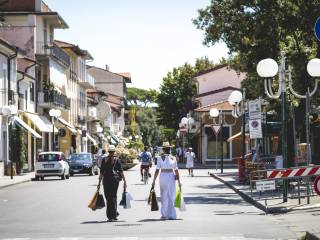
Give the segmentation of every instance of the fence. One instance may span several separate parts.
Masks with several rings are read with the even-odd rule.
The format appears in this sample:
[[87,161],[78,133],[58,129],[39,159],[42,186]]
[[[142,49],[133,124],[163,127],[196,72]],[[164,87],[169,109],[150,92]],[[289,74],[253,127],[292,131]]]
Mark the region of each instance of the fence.
[[250,175],[250,183],[251,197],[260,200],[265,200],[267,205],[267,200],[275,199],[279,199],[283,198],[282,193],[283,195],[284,188],[286,188],[288,195],[286,196],[290,199],[298,199],[298,203],[301,204],[301,198],[307,198],[307,202],[309,205],[311,196],[316,196],[313,186],[316,176],[320,175],[320,166],[308,166],[304,167],[284,169],[264,170],[251,171]]

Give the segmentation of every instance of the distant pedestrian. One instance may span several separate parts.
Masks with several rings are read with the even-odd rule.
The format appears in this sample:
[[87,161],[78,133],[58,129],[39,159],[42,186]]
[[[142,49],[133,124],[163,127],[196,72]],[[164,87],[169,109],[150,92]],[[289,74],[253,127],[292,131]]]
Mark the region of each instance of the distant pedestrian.
[[119,214],[117,211],[117,191],[119,186],[120,176],[124,182],[124,189],[126,189],[126,182],[121,163],[117,156],[115,154],[115,146],[110,145],[108,151],[109,155],[104,157],[101,165],[101,169],[99,179],[99,186],[101,181],[103,182],[104,192],[104,196],[105,194],[107,208],[106,209],[106,214],[109,221],[116,221]]
[[178,180],[179,187],[181,187],[181,184],[177,164],[176,158],[170,154],[171,147],[169,142],[163,142],[163,150],[164,154],[158,157],[156,169],[152,185],[152,188],[154,188],[155,183],[160,171],[160,182],[159,180],[160,185],[161,207],[161,219],[169,219],[171,220],[176,219],[176,211],[174,206],[174,202],[176,193],[176,187],[175,180]]
[[196,153],[192,152],[192,148],[190,147],[189,147],[187,152],[185,153],[186,163],[186,168],[188,169],[189,175],[193,177],[194,176],[193,173],[194,164],[195,154]]
[[107,157],[106,152],[106,151],[104,148],[98,156],[98,163],[97,163],[99,168],[101,168],[101,163],[102,165],[103,158]]
[[183,162],[183,154],[182,149],[179,145],[176,149],[176,154],[178,162],[181,162],[179,163]]

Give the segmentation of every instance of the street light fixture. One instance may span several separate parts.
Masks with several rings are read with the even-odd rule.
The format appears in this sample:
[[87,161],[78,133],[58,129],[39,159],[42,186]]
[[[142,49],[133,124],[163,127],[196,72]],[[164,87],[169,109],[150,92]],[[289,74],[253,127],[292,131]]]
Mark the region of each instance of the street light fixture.
[[[291,76],[292,68],[289,66],[288,70],[286,70],[285,61],[285,52],[281,50],[281,63],[279,67],[275,60],[268,58],[260,61],[257,66],[257,72],[260,77],[264,78],[264,84],[265,92],[269,98],[276,99],[281,97],[282,107],[282,150],[284,167],[287,168],[288,166],[287,151],[287,129],[286,122],[287,124],[286,101],[286,74],[288,73],[289,90],[292,94],[298,98],[306,99],[306,125],[307,145],[308,149],[307,154],[307,162],[309,165],[311,158],[310,141],[309,137],[310,129],[310,97],[316,93],[320,79],[316,79],[314,88],[311,92],[307,89],[306,95],[299,94],[293,89]],[[307,66],[307,70],[310,76],[315,77],[320,77],[320,59],[313,59],[309,61]],[[277,73],[279,71],[279,85],[277,93],[274,93],[272,89],[272,79]],[[287,200],[287,183],[285,180],[283,196],[283,201],[286,202]]]
[[[18,112],[17,106],[13,105],[6,105],[8,106],[3,106],[1,110],[2,115],[7,117],[8,119],[7,123],[10,128],[8,136],[13,131],[11,131],[14,120],[13,118]],[[13,179],[13,156],[11,146],[10,148],[10,167],[11,171],[10,174],[10,178]],[[8,157],[8,154],[7,155]]]
[[51,109],[49,112],[50,117],[51,115],[52,121],[53,131],[52,146],[52,151],[55,151],[55,128],[54,124],[55,122],[55,118],[57,118],[61,116],[61,111],[57,109]]

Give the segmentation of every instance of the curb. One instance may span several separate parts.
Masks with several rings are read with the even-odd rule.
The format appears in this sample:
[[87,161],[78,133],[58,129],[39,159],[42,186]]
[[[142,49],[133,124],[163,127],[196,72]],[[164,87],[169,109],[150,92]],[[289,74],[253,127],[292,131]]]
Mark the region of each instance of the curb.
[[10,183],[6,185],[0,186],[0,189],[6,188],[12,186],[24,183],[31,181],[33,179],[26,179],[28,180],[23,180],[18,182]]
[[285,207],[275,207],[269,208],[260,203],[252,198],[248,195],[244,193],[240,190],[238,189],[228,182],[219,177],[213,173],[210,173],[208,172],[209,175],[222,183],[226,185],[235,192],[239,195],[247,202],[251,204],[257,208],[263,211],[267,214],[271,213],[272,214],[286,213],[290,210]]

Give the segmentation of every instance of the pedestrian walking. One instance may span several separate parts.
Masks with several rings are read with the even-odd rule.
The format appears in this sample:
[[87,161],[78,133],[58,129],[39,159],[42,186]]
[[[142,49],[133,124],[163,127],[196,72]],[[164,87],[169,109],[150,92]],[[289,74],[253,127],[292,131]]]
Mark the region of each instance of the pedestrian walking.
[[193,177],[194,176],[193,173],[194,164],[195,154],[196,153],[192,152],[192,148],[190,147],[189,147],[187,152],[185,153],[186,163],[186,168],[188,169],[189,175]]
[[179,163],[183,162],[182,148],[179,146],[176,148],[176,152],[177,160]]
[[126,189],[126,182],[121,163],[117,156],[115,154],[115,146],[110,145],[108,150],[109,155],[104,157],[101,165],[101,169],[99,179],[99,186],[102,180],[103,184],[104,192],[107,207],[106,210],[106,214],[109,221],[116,221],[119,214],[117,211],[117,191],[119,186],[119,182],[122,178],[124,182],[124,189]]
[[156,169],[152,185],[152,188],[154,188],[156,180],[160,172],[159,182],[160,186],[161,206],[161,219],[168,219],[172,220],[177,218],[175,209],[174,204],[176,192],[176,187],[175,180],[177,180],[180,188],[181,184],[177,164],[176,158],[170,154],[171,148],[169,142],[163,142],[163,150],[164,154],[158,157]]

